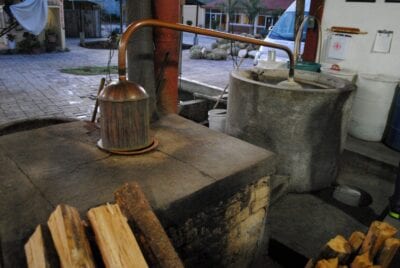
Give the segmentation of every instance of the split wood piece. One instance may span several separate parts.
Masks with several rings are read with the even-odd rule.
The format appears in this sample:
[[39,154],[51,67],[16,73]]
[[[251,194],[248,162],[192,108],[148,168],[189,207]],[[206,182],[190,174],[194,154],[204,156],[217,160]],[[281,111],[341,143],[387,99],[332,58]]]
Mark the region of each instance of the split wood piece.
[[337,258],[332,258],[327,260],[325,259],[319,260],[315,266],[315,268],[337,268],[339,264],[339,259]]
[[42,268],[59,267],[58,259],[57,255],[55,251],[54,245],[51,239],[49,231],[46,226],[38,225],[34,232],[25,245],[24,248],[27,261],[27,266],[30,268]]
[[95,234],[95,238],[101,253],[105,266],[109,268],[121,267],[141,268],[148,267],[143,255],[135,238],[129,226],[125,217],[122,213],[118,205],[111,205],[106,205],[90,209],[87,214],[91,225]]
[[346,264],[350,256],[351,252],[351,247],[349,243],[343,236],[337,235],[337,236],[329,241],[324,247],[321,251],[317,259],[317,261],[324,259],[328,260],[326,259],[338,258],[340,264]]
[[184,267],[168,237],[145,196],[140,187],[137,183],[127,183],[115,192],[115,199],[124,214],[134,226],[133,230],[142,244],[142,249],[146,257],[150,257],[148,260],[151,267],[156,266],[166,268],[177,268]]
[[400,267],[400,249],[399,251],[400,244],[400,240],[395,238],[388,238],[384,243],[382,250],[379,255],[377,263],[383,268],[394,267]]
[[361,255],[362,254],[368,251],[370,252],[370,258],[373,259],[377,253],[382,247],[384,243],[385,240],[392,237],[397,233],[397,229],[385,222],[375,221],[373,222],[372,222],[365,239],[362,245],[361,251]]
[[362,246],[364,239],[365,241],[365,234],[359,231],[356,231],[352,233],[348,241],[351,246],[352,250],[352,254],[358,255],[357,254]]
[[372,262],[368,251],[360,255],[356,256],[356,257],[353,262],[352,262],[350,267],[353,268],[371,268],[373,267],[373,263]]
[[58,205],[54,212],[49,216],[48,224],[60,261],[61,267],[95,267],[95,264],[89,242],[86,236],[84,226],[81,220],[77,209],[66,205]]
[[312,258],[310,259],[309,260],[305,266],[304,268],[314,268],[314,263]]

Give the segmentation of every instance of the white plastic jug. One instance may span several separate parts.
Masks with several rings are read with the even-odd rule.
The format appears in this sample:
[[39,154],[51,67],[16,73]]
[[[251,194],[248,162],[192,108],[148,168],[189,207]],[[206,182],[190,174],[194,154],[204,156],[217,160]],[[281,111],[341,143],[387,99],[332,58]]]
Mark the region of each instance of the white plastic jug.
[[349,133],[353,136],[360,139],[368,141],[381,141],[387,121],[387,119],[396,87],[399,81],[399,78],[378,74],[359,74],[357,81],[358,88],[353,105],[352,115],[349,128]]

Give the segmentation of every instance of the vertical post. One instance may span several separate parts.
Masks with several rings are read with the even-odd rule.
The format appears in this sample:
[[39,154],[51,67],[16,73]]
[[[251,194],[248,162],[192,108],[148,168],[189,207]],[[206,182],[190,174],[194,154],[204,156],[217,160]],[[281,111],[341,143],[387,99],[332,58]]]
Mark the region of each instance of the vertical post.
[[[306,40],[303,53],[302,58],[307,61],[314,61],[316,58],[318,47],[318,39],[319,39],[318,35],[320,34],[318,31],[318,27],[314,27],[314,29],[309,29],[307,32]],[[319,20],[320,23],[322,21],[324,5],[324,1],[316,0],[312,0],[310,6],[310,15],[314,17]],[[320,46],[322,45],[321,43]]]
[[65,50],[66,48],[65,31],[65,24],[64,9],[64,5],[63,0],[60,0],[59,14],[60,22],[60,45],[62,50]]
[[[155,69],[155,73],[161,79],[160,87],[157,89],[160,102],[159,110],[163,113],[177,113],[178,103],[178,76],[179,54],[181,44],[178,32],[164,28],[155,28],[154,43],[155,41],[155,55],[154,59]],[[154,0],[154,15],[156,19],[172,23],[179,23],[181,14],[181,0]]]
[[[149,96],[149,113],[152,118],[155,118],[156,113],[155,105],[156,103],[154,66],[153,57],[154,59],[153,30],[150,26],[145,28],[141,29],[129,40],[128,45],[127,57],[128,63],[128,80],[136,82],[144,87]],[[152,1],[132,0],[126,1],[127,21],[128,24],[139,19],[152,18]]]
[[119,0],[120,17],[120,33],[123,33],[123,14],[122,1],[124,0]]
[[[296,0],[296,13],[295,22],[294,33],[294,37],[295,37],[304,18],[304,12],[305,4],[305,0]],[[296,58],[295,60],[297,60]]]
[[[196,13],[195,22],[195,26],[198,27],[198,23],[199,9],[199,4],[197,0],[196,3]],[[198,45],[198,37],[197,32],[194,37],[193,45]]]

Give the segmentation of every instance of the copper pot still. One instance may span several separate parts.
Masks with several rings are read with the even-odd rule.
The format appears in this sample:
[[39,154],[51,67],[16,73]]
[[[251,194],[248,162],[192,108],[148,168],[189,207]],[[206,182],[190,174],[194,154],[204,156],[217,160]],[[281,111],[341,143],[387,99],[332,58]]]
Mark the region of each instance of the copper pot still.
[[[210,30],[176,23],[170,23],[153,19],[143,19],[134,22],[128,26],[126,30],[121,37],[118,50],[118,65],[119,81],[112,83],[102,90],[98,98],[101,114],[101,139],[98,143],[99,147],[110,152],[120,154],[135,154],[145,152],[155,148],[157,145],[157,140],[150,139],[149,126],[150,121],[149,108],[149,97],[144,88],[133,82],[126,80],[126,57],[127,45],[130,38],[137,30],[145,26],[160,27],[174,30],[194,33],[237,41],[266,46],[283,50],[287,53],[290,61],[289,68],[289,77],[287,83],[297,85],[294,81],[294,58],[292,52],[288,47],[260,40],[238,35]],[[177,100],[171,100],[166,102],[174,106]],[[176,111],[176,107],[169,107],[165,110]],[[175,94],[170,94],[171,98],[175,98]]]
[[149,97],[143,87],[133,82],[125,80],[120,80],[110,84],[102,90],[98,98],[101,114],[101,119],[100,121],[101,127],[100,131],[101,135],[101,139],[98,144],[101,149],[112,152],[122,152],[137,151],[150,146],[152,142],[149,129]]

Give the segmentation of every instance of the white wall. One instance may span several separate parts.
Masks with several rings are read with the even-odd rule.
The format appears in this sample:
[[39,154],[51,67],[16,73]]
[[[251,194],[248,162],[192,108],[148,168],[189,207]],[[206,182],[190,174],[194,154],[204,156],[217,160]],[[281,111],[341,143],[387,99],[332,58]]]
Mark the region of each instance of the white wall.
[[[355,27],[363,31],[369,32],[365,35],[352,35],[352,40],[347,50],[346,59],[342,61],[332,60],[330,62],[338,63],[340,66],[362,72],[386,74],[400,77],[400,3],[386,3],[385,0],[378,0],[374,3],[348,2],[344,0],[325,0],[325,5],[322,24],[323,38],[325,42],[329,31],[325,31],[332,26]],[[394,31],[390,54],[371,53],[377,31],[378,30],[390,30]],[[324,61],[324,53],[321,61]]]
[[[191,20],[193,22],[192,26],[195,26],[196,18],[196,5],[184,5],[183,10],[183,22],[185,25],[187,20]],[[205,9],[200,7],[199,6],[198,21],[198,25],[204,27],[205,25]]]

